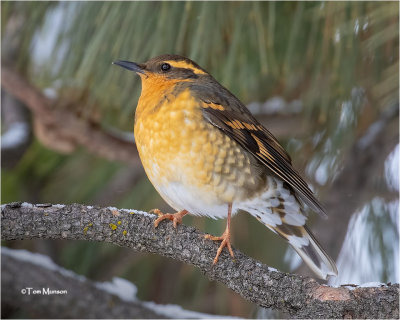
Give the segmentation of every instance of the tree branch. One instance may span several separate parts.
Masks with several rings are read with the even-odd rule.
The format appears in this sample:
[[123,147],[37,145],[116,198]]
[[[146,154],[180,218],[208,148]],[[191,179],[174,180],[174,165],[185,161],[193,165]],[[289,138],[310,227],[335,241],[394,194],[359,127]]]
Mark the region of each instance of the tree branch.
[[[75,319],[82,318],[135,319],[140,318],[152,319],[169,318],[200,319],[211,319],[217,316],[183,309],[177,305],[164,305],[139,300],[136,296],[137,288],[133,283],[121,278],[113,278],[111,282],[94,282],[81,275],[76,274],[57,265],[48,257],[44,255],[23,250],[15,250],[2,247],[1,254],[3,303],[15,308],[22,308],[33,313],[35,317],[48,318],[68,318]],[[222,315],[217,318],[224,319]]]
[[212,241],[204,239],[204,235],[191,227],[181,225],[175,230],[171,223],[162,223],[156,230],[153,225],[155,216],[142,212],[121,209],[84,206],[79,204],[67,205],[37,205],[14,203],[1,206],[2,221],[2,240],[31,239],[35,238],[54,239],[85,240],[107,242],[140,251],[155,253],[191,264],[197,267],[211,280],[216,280],[225,284],[246,299],[263,307],[279,309],[297,318],[398,318],[399,314],[398,292],[399,284],[376,287],[335,288],[322,285],[310,278],[280,272],[270,268],[236,250],[234,261],[224,250],[217,265],[213,267],[212,263],[218,244]]
[[84,146],[92,153],[110,160],[118,160],[134,166],[139,165],[139,158],[135,144],[119,137],[106,131],[96,124],[89,122],[70,111],[70,110],[56,107],[57,101],[51,100],[24,78],[9,67],[2,65],[1,80],[2,86],[7,92],[26,105],[33,113],[35,117],[35,131],[41,142],[51,148],[61,152],[71,152],[78,146]]
[[[35,313],[38,317],[49,318],[91,318],[95,319],[102,318],[166,318],[161,314],[157,313],[143,305],[138,301],[129,301],[102,289],[98,284],[64,269],[52,270],[17,258],[18,254],[13,255],[8,252],[24,250],[3,250],[1,255],[2,271],[2,277],[1,286],[3,303],[18,308],[23,308]],[[37,291],[48,290],[57,290],[59,294],[38,294]],[[30,254],[33,261],[37,260],[38,254]]]

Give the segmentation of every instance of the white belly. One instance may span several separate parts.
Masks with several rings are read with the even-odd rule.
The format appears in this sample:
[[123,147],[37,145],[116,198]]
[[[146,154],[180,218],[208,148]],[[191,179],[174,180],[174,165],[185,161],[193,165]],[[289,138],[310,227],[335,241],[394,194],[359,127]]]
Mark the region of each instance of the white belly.
[[[228,211],[228,203],[221,202],[215,195],[206,194],[195,188],[186,186],[179,182],[172,182],[165,186],[159,186],[157,190],[166,202],[177,211],[186,210],[191,214],[201,216],[207,216],[215,219],[226,218]],[[236,213],[238,209],[235,203],[233,203],[232,214]]]
[[[283,216],[286,224],[297,226],[301,226],[305,224],[307,218],[302,209],[301,205],[288,190],[284,189],[281,180],[276,178],[268,177],[266,187],[261,193],[254,197],[246,200],[233,201],[232,206],[232,216],[240,210],[247,212],[270,227],[274,227],[283,223],[282,218]],[[223,202],[214,194],[207,192],[206,193],[193,187],[186,186],[179,182],[172,182],[163,187],[156,188],[165,201],[177,211],[186,210],[191,214],[201,216],[207,216],[215,219],[227,217],[228,209],[228,202]],[[274,210],[283,204],[284,208],[281,213],[282,217],[278,214],[278,210]]]

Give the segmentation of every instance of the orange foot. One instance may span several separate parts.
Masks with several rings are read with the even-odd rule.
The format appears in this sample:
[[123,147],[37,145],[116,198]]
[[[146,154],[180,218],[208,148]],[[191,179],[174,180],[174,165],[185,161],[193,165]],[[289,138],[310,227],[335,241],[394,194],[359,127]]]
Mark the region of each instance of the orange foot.
[[230,225],[231,219],[232,203],[228,203],[228,210],[227,223],[226,228],[224,232],[220,237],[216,237],[208,234],[204,236],[207,239],[211,239],[209,240],[217,241],[222,240],[222,242],[220,246],[217,251],[217,253],[213,261],[213,265],[215,265],[218,261],[218,259],[224,247],[227,247],[232,258],[234,258],[234,254],[230,243]]
[[175,229],[176,228],[178,223],[181,224],[182,222],[182,217],[186,215],[188,212],[187,210],[183,210],[173,214],[167,213],[166,214],[162,213],[159,209],[154,209],[149,212],[157,214],[159,217],[155,220],[154,224],[155,228],[157,228],[160,222],[166,219],[173,221],[173,225]]
[[224,247],[227,247],[232,258],[234,258],[234,254],[231,246],[230,239],[230,233],[228,229],[228,227],[220,237],[213,236],[208,234],[204,236],[207,239],[214,240],[212,241],[217,241],[222,240],[222,242],[220,246],[217,251],[216,255],[213,261],[214,266],[218,261],[218,259]]

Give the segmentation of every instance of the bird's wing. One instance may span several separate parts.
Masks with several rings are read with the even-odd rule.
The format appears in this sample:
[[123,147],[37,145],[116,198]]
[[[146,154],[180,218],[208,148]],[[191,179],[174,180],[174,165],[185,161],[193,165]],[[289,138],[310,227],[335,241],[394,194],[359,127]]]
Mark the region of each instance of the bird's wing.
[[277,176],[289,184],[309,207],[323,216],[326,216],[325,210],[316,198],[304,180],[295,170],[292,166],[290,157],[272,134],[256,120],[244,105],[232,94],[228,90],[221,86],[217,88],[208,86],[204,87],[191,87],[194,94],[203,102],[202,107],[202,111],[205,119],[218,128],[237,142]]

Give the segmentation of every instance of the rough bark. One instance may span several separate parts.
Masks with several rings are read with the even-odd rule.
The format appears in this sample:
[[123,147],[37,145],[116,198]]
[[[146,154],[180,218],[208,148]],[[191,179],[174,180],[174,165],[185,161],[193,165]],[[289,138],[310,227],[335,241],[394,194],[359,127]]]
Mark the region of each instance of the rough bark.
[[216,280],[226,285],[246,299],[264,307],[277,309],[287,313],[293,318],[399,318],[399,284],[390,284],[378,287],[341,287],[337,288],[321,285],[313,279],[276,271],[234,249],[235,257],[234,261],[224,250],[217,265],[213,266],[212,261],[219,244],[205,239],[203,234],[191,227],[181,225],[175,230],[170,222],[163,222],[156,230],[153,225],[155,216],[142,212],[112,208],[90,207],[77,204],[69,205],[35,205],[14,203],[2,206],[2,240],[31,239],[35,238],[54,239],[85,240],[107,242],[136,250],[160,254],[196,266],[211,280]]

